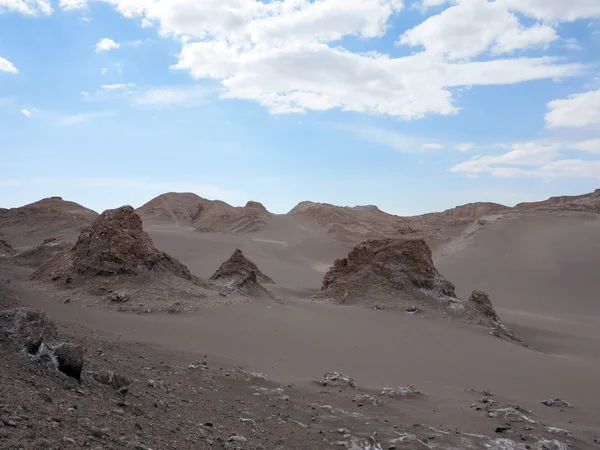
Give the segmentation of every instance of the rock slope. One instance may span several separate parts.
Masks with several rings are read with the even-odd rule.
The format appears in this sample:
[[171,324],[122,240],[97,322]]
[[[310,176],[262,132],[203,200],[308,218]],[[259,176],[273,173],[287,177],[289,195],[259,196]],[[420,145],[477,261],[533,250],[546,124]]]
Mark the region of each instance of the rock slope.
[[455,298],[454,286],[440,275],[434,266],[430,249],[423,239],[384,239],[380,240],[370,240],[356,246],[346,258],[336,260],[333,266],[325,274],[322,287],[316,298],[333,299],[340,303],[361,304],[365,302],[377,304],[381,303],[409,307],[414,296],[421,298],[425,296],[447,303]]
[[136,210],[142,219],[149,224],[177,224],[191,227],[200,232],[219,232],[244,234],[261,230],[266,224],[271,215],[261,203],[251,201],[247,203],[245,207],[234,207],[224,202],[217,200],[209,200],[192,193],[176,193],[172,192],[158,196]]
[[218,289],[209,287],[201,280],[191,274],[187,267],[171,256],[155,248],[151,239],[142,227],[142,222],[131,206],[124,206],[116,209],[104,211],[88,228],[84,229],[73,248],[52,258],[41,266],[31,277],[36,281],[53,282],[56,287],[68,291],[68,299],[75,298],[83,302],[92,302],[95,297],[102,296],[105,305],[117,305],[120,310],[130,310],[147,312],[160,311],[175,312],[226,303],[243,302],[238,298],[222,298]]
[[274,284],[273,280],[258,269],[255,263],[246,258],[241,250],[236,249],[229,259],[223,263],[210,279],[215,282],[225,286],[231,288],[247,293],[268,292],[261,283]]

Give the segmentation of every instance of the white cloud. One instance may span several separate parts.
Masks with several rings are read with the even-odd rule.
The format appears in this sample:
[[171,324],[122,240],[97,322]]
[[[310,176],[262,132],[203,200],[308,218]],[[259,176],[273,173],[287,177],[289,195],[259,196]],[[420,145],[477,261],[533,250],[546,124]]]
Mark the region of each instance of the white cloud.
[[565,99],[555,100],[547,104],[550,110],[546,115],[545,119],[548,127],[582,127],[600,124],[600,90],[571,95]]
[[121,84],[116,84],[100,85],[101,89],[108,91],[110,91],[121,90],[135,87],[135,83],[125,83],[127,84],[119,83]]
[[99,53],[111,50],[120,48],[120,44],[108,38],[103,38],[96,44],[95,49],[96,53]]
[[15,74],[19,72],[18,71],[16,67],[11,62],[4,58],[0,57],[0,72],[6,72]]
[[141,40],[136,40],[128,43],[130,45],[134,47],[137,47],[143,44],[143,41]]
[[103,76],[107,74],[108,72],[108,68],[102,68],[101,71],[101,73]]
[[463,173],[469,176],[484,174],[488,174],[494,177],[505,178],[540,178],[548,180],[563,178],[588,178],[600,180],[600,160],[586,160],[578,158],[569,158],[561,157],[561,151],[568,149],[573,149],[596,154],[600,154],[600,139],[594,139],[578,143],[552,143],[528,142],[513,144],[508,152],[498,155],[477,155],[469,160],[453,166],[449,171]]
[[166,107],[175,105],[191,107],[200,105],[206,103],[212,92],[208,89],[198,86],[190,87],[155,87],[143,90],[137,93],[133,97],[133,104],[142,107]]
[[515,50],[541,46],[558,38],[553,28],[545,25],[535,24],[528,28],[521,25],[518,18],[512,13],[500,1],[490,2],[483,0],[463,0],[458,3],[429,18],[420,24],[404,33],[401,37],[399,43],[414,46],[422,46],[429,52],[451,59],[466,59],[474,57],[489,50],[497,54],[509,53]]
[[562,22],[586,18],[596,18],[600,17],[600,2],[593,0],[498,0],[505,4],[512,9],[516,10],[525,15],[542,20]]
[[32,111],[27,109],[22,109],[21,112],[23,114],[27,117],[30,118],[32,117]]
[[14,12],[26,15],[34,16],[42,14],[43,15],[51,15],[53,11],[50,0],[0,0],[0,14],[7,12]]
[[600,138],[595,138],[597,139],[592,139],[584,141],[571,143],[566,143],[565,146],[569,148],[586,152],[596,154],[600,154]]
[[462,152],[467,152],[472,150],[477,146],[473,143],[463,143],[456,145],[454,148],[459,151]]
[[66,116],[61,118],[57,121],[57,125],[66,126],[76,125],[84,123],[97,119],[113,115],[113,113],[109,111],[100,111],[102,112],[83,113],[72,115]]
[[426,143],[421,146],[421,148],[425,150],[427,149],[436,150],[443,149],[444,147],[444,145],[436,143]]
[[[374,114],[385,114],[406,119],[419,118],[427,114],[452,114],[458,112],[453,100],[453,88],[476,85],[506,84],[539,79],[574,76],[581,72],[583,65],[565,64],[554,58],[532,58],[504,59],[466,63],[446,61],[439,53],[431,52],[398,58],[375,53],[353,53],[337,45],[341,37],[354,35],[367,39],[381,36],[387,31],[390,18],[404,7],[402,0],[285,0],[269,2],[244,0],[99,0],[114,6],[123,16],[140,20],[143,25],[155,24],[162,36],[172,36],[182,43],[182,49],[173,68],[188,71],[193,77],[216,79],[224,88],[223,97],[256,101],[275,114],[334,109]],[[554,39],[554,31],[543,24],[526,28],[501,5],[487,4],[479,8],[490,23],[478,29],[485,37],[469,35],[469,40],[489,48],[495,53],[507,53],[515,49],[536,46]],[[455,50],[462,54],[474,54],[461,40],[462,47]],[[460,0],[481,6],[482,0]]]
[[[511,10],[516,11],[524,15],[540,20],[552,22],[570,22],[580,19],[600,17],[600,3],[595,0],[494,0],[504,5]],[[459,3],[465,0],[422,0],[422,5],[424,8],[442,5],[449,3]]]
[[59,5],[62,9],[67,10],[71,10],[82,9],[87,7],[87,1],[85,0],[60,0]]

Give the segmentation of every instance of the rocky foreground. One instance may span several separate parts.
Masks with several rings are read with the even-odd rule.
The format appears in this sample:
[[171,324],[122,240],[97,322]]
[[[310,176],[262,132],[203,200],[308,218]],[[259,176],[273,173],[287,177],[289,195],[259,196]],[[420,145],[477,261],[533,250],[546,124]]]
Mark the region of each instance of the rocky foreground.
[[[0,449],[62,449],[77,448],[106,449],[333,449],[342,448],[358,450],[403,449],[536,449],[557,450],[593,448],[574,438],[569,431],[542,423],[535,413],[484,391],[468,390],[473,404],[460,413],[477,424],[476,433],[434,423],[413,423],[406,414],[416,408],[436,410],[436,400],[412,386],[393,386],[367,389],[348,375],[339,373],[316,374],[313,385],[281,385],[268,379],[268,374],[255,373],[200,355],[171,352],[132,342],[109,341],[82,327],[62,327],[40,310],[18,307],[19,297],[9,283],[0,285],[0,305],[10,308],[0,313]],[[568,402],[551,398],[539,407],[573,408]]]

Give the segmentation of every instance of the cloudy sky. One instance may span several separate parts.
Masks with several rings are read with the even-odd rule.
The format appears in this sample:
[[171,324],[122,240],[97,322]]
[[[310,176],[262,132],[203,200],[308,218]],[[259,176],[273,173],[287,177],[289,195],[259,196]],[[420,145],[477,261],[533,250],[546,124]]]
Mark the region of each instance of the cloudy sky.
[[190,191],[238,205],[251,199],[261,201],[273,212],[286,212],[301,200],[311,200],[344,205],[375,204],[394,214],[417,214],[473,201],[493,201],[508,204],[560,195],[584,193],[600,187],[600,0],[123,0],[0,0],[0,207],[13,207],[55,194],[99,210],[127,203],[138,206],[163,191]]

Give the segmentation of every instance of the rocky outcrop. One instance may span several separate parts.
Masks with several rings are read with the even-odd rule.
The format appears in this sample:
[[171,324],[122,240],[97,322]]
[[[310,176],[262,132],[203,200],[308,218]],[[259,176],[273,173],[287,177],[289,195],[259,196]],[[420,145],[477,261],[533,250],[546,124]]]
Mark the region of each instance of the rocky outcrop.
[[[331,298],[343,303],[350,302],[359,303],[369,295],[370,299],[386,303],[393,302],[398,298],[398,293],[419,293],[438,299],[455,299],[454,285],[440,275],[433,264],[431,251],[423,239],[384,239],[382,240],[370,240],[356,246],[349,254],[347,258],[336,260],[333,267],[328,270],[324,277],[321,291],[317,294],[316,298]],[[405,307],[410,305],[398,305]]]
[[83,230],[74,247],[70,250],[53,258],[41,267],[31,277],[36,280],[53,280],[86,277],[126,275],[141,275],[151,272],[167,272],[178,277],[191,280],[192,276],[187,268],[174,258],[156,249],[147,233],[142,229],[142,222],[131,206],[124,206],[117,209],[104,211],[88,228]]
[[223,263],[215,273],[211,276],[211,280],[227,280],[236,279],[237,281],[241,281],[250,277],[261,283],[274,284],[273,280],[258,269],[257,265],[244,256],[243,252],[237,248],[228,260]]
[[9,243],[3,240],[0,240],[0,257],[5,257],[15,255],[16,251]]
[[158,196],[136,210],[145,223],[166,223],[187,225],[203,233],[213,232],[236,233],[243,234],[261,230],[266,224],[271,215],[261,203],[251,201],[244,207],[235,207],[218,200],[209,200],[192,193],[178,193],[172,192]]
[[10,340],[16,347],[21,349],[34,360],[51,368],[57,370],[70,377],[79,381],[84,363],[83,350],[79,345],[60,341],[59,334],[55,325],[42,310],[27,308],[16,308],[0,312],[0,335],[3,339]]
[[260,293],[268,293],[261,283],[275,284],[273,280],[258,269],[255,263],[246,258],[240,249],[236,249],[230,258],[222,264],[216,272],[211,276],[211,280],[219,284],[242,292],[251,294]]
[[501,337],[505,337],[516,342],[523,344],[521,340],[509,329],[505,326],[496,312],[491,302],[489,295],[483,291],[479,290],[474,290],[465,305],[465,314],[467,318],[473,322],[492,330],[491,334]]
[[28,267],[37,268],[58,254],[62,253],[70,249],[72,245],[58,240],[55,238],[49,238],[44,240],[41,244],[26,250],[22,251],[10,258],[10,262],[14,264]]

